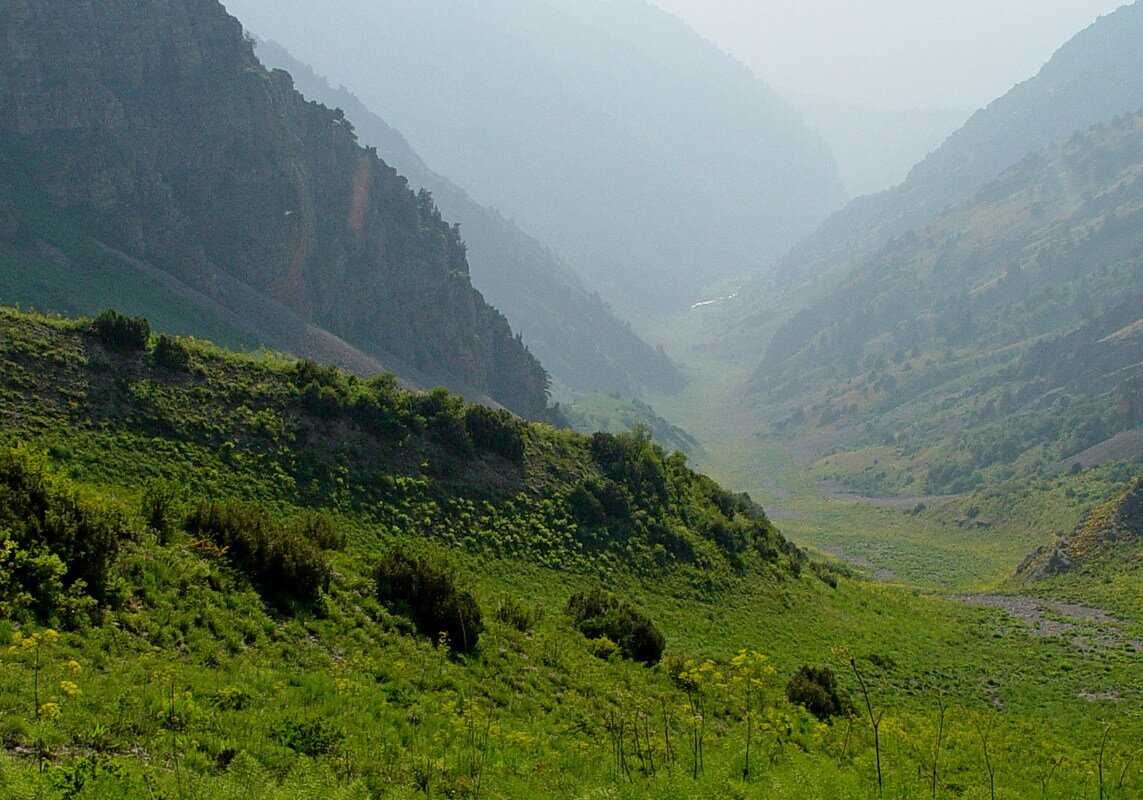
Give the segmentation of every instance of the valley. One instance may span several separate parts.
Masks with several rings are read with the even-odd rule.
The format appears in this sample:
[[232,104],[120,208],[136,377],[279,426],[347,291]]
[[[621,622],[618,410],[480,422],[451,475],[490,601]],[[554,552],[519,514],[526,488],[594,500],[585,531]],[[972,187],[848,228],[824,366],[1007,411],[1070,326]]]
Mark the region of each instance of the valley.
[[[935,144],[964,114],[918,109],[876,115],[886,153],[840,157],[779,91],[677,17],[648,2],[584,0],[319,3],[16,0],[0,6],[0,798],[16,800],[417,800],[433,798],[1132,800],[1143,795],[1143,29],[1143,0],[1102,16],[1065,43],[1043,67]],[[882,181],[916,159],[906,147],[931,149],[896,186],[843,203],[847,182]],[[813,105],[834,142],[858,134],[824,101]]]

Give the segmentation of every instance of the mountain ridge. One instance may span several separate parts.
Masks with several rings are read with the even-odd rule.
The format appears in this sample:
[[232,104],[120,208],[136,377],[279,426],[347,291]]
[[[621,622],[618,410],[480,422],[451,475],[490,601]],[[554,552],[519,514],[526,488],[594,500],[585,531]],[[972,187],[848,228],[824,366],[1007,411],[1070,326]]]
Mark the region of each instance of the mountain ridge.
[[437,381],[468,387],[528,417],[545,415],[547,376],[504,321],[470,286],[462,242],[425,195],[418,198],[394,170],[357,145],[342,116],[302,99],[285,72],[269,72],[256,60],[238,22],[213,0],[197,0],[174,8],[162,3],[112,2],[90,8],[52,2],[8,4],[0,21],[7,34],[0,52],[0,126],[9,130],[11,143],[33,156],[37,187],[58,206],[79,214],[115,248],[161,267],[208,296],[216,294],[222,272],[288,306],[293,312],[360,349],[391,353]]
[[556,381],[575,391],[605,390],[638,395],[644,387],[665,392],[678,390],[685,378],[663,353],[640,339],[627,323],[619,319],[597,293],[588,290],[571,266],[494,210],[478,205],[462,188],[431,170],[400,134],[344,87],[336,89],[276,43],[257,40],[258,55],[269,65],[288,71],[304,95],[332,107],[341,108],[352,122],[361,144],[376,147],[380,156],[416,186],[428,189],[445,217],[460,224],[472,280],[492,305],[503,313]]
[[[231,5],[255,32],[278,41],[336,83],[342,83],[399,129],[432,166],[568,258],[581,275],[609,291],[609,298],[623,313],[690,306],[710,282],[748,273],[757,259],[777,252],[844,199],[827,146],[780,97],[740,65],[691,32],[666,68],[661,54],[648,56],[639,36],[678,37],[682,22],[644,3],[523,2],[416,4],[401,0],[347,7],[333,19],[311,0],[270,4],[260,0],[242,0]],[[606,32],[595,13],[608,19]]]
[[1037,74],[974,114],[936,150],[917,164],[899,186],[854,200],[794,246],[744,291],[738,320],[731,325],[731,334],[738,348],[764,347],[777,322],[788,318],[788,310],[803,307],[837,286],[863,257],[971,195],[1033,151],[1068,138],[1076,132],[1143,107],[1143,6],[1138,0],[1098,19],[1063,45]]
[[846,430],[846,448],[868,452],[874,463],[840,478],[865,491],[905,490],[904,479],[928,493],[968,491],[989,479],[1043,469],[1143,425],[1137,394],[1143,383],[1141,310],[1143,306],[1143,182],[1143,114],[1133,114],[1097,126],[1028,157],[966,201],[869,255],[839,287],[780,326],[747,391],[754,404],[790,415],[770,431],[786,436],[817,429]]

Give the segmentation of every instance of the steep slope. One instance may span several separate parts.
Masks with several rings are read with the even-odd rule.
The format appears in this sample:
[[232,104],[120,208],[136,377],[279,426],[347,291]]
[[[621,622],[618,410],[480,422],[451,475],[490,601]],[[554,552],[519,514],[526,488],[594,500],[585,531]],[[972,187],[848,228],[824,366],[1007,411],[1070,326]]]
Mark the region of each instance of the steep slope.
[[179,3],[113,1],[94,5],[21,1],[0,8],[0,125],[8,147],[57,209],[79,217],[97,239],[168,274],[206,296],[224,300],[234,282],[375,358],[393,357],[422,374],[475,395],[487,395],[526,417],[544,414],[547,376],[500,316],[470,286],[460,235],[443,221],[427,195],[414,195],[403,178],[356,142],[342,115],[305,101],[282,72],[267,72],[257,60],[238,23],[214,0]]
[[[988,780],[977,748],[952,746],[973,739],[984,703],[1005,704],[987,724],[1008,799],[1042,798],[1046,782],[1066,797],[1091,794],[1090,755],[1103,746],[1126,798],[1143,793],[1143,776],[1131,771],[1139,719],[1143,664],[1118,630],[1076,645],[1028,635],[1008,619],[906,587],[869,586],[805,560],[746,498],[728,493],[639,437],[560,432],[447,395],[401,393],[385,378],[364,382],[310,362],[233,355],[199,343],[143,336],[142,324],[53,320],[0,311],[0,618],[5,657],[0,678],[0,794],[6,798],[152,800],[156,797],[361,800],[368,798],[725,797],[758,800],[877,796],[876,753],[885,756],[884,788],[903,797],[931,795],[933,730],[948,731],[940,762],[940,787],[981,786]],[[822,695],[836,705],[860,691],[859,681],[875,680],[880,742],[847,715],[822,713]],[[1117,700],[1096,707],[1080,692],[1110,694]],[[941,680],[939,711],[923,684]],[[1112,724],[1093,725],[1093,706]]]
[[257,53],[263,64],[290,72],[297,87],[307,98],[344,111],[361,143],[376,148],[380,157],[408,179],[412,186],[429,190],[445,218],[460,224],[473,283],[493,306],[505,314],[528,348],[540,359],[555,381],[575,391],[604,390],[637,395],[644,387],[665,392],[676,390],[685,379],[665,355],[639,338],[595,293],[589,292],[568,264],[494,210],[477,204],[463,189],[428,168],[398,131],[391,128],[343,86],[336,90],[275,42],[258,42]]
[[903,489],[907,485],[930,492],[964,491],[992,477],[1050,467],[1143,424],[1140,389],[1143,384],[1143,152],[1143,114],[1135,114],[1078,134],[1059,146],[1035,153],[983,189],[976,197],[889,244],[870,257],[832,294],[799,313],[776,333],[752,386],[771,414],[786,414],[787,431],[835,430],[849,447],[880,445],[890,449],[846,479],[863,490]]
[[1111,563],[1124,563],[1137,575],[1143,566],[1143,487],[1143,475],[1140,475],[1118,496],[1094,511],[1068,536],[1062,538],[1052,546],[1042,547],[1030,555],[1018,568],[1017,575],[1025,581],[1033,581],[1059,575],[1074,570],[1097,570]]
[[336,83],[342,83],[399,129],[430,164],[565,256],[593,283],[618,290],[625,309],[675,308],[702,299],[701,287],[727,277],[746,274],[760,258],[773,258],[841,202],[841,186],[826,145],[778,95],[675,18],[638,0],[506,0],[436,4],[399,0],[342,3],[336,16],[317,0],[237,0],[229,6],[257,35],[275,39]]
[[1137,2],[1102,17],[1061,47],[1038,74],[976,113],[938,149],[916,165],[902,184],[883,192],[854,200],[799,243],[743,295],[745,321],[735,327],[740,346],[764,347],[775,325],[837,285],[862,257],[970,196],[1032,152],[1096,124],[1143,108],[1143,2]]
[[32,440],[72,459],[73,473],[98,482],[139,486],[155,475],[182,476],[181,483],[211,496],[257,496],[265,502],[329,508],[367,516],[374,525],[462,548],[520,556],[573,570],[597,571],[620,556],[629,570],[692,570],[712,580],[756,569],[801,569],[805,556],[783,539],[758,506],[690,470],[682,454],[668,453],[644,437],[598,433],[589,437],[521,421],[506,412],[466,403],[443,390],[413,394],[396,387],[390,375],[361,380],[326,366],[274,356],[240,357],[194,341],[125,336],[97,320],[51,320],[0,308],[0,420],[8,436]]

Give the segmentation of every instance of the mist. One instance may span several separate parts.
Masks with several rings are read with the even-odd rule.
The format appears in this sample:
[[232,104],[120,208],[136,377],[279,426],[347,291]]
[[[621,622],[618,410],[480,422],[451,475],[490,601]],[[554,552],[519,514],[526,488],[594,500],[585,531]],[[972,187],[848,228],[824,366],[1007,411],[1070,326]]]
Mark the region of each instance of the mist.
[[654,0],[654,4],[681,17],[714,43],[736,56],[763,78],[783,90],[881,109],[977,109],[1037,72],[1057,48],[1079,30],[1124,4],[1119,0],[1010,0],[1000,3],[982,0],[930,3],[902,0],[789,2],[785,0]]

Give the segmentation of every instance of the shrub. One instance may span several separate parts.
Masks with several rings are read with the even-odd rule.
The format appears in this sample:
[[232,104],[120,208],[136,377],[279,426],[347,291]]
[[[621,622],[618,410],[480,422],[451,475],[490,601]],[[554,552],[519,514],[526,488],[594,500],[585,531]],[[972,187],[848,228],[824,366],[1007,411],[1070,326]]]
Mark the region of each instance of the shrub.
[[526,605],[512,597],[504,596],[498,603],[495,615],[497,620],[514,628],[523,633],[529,632],[543,616],[543,612],[539,607]]
[[303,407],[316,416],[328,419],[336,418],[343,413],[343,397],[333,387],[320,385],[315,381],[306,384],[300,393],[300,401]]
[[190,363],[190,352],[186,345],[180,340],[162,333],[157,340],[153,352],[153,358],[156,365],[169,370],[179,370],[186,369]]
[[622,655],[626,658],[650,665],[657,663],[661,658],[665,645],[664,637],[651,620],[629,604],[610,593],[600,589],[574,594],[569,600],[567,611],[581,633],[589,639],[595,640],[604,637],[615,643]]
[[436,639],[441,636],[453,651],[466,653],[473,651],[484,628],[479,605],[472,594],[457,587],[451,570],[442,564],[397,547],[385,555],[377,569],[376,577],[378,598],[393,611],[409,618],[421,634]]
[[143,517],[147,524],[158,536],[161,543],[167,544],[176,522],[176,510],[179,505],[181,492],[178,485],[171,481],[151,478],[144,486],[140,509]]
[[479,404],[467,406],[464,418],[464,423],[468,436],[477,447],[499,455],[509,461],[519,464],[523,463],[525,454],[525,445],[520,422],[507,411],[495,410]]
[[263,594],[276,599],[291,599],[307,602],[315,601],[321,592],[328,589],[331,573],[330,565],[317,547],[289,527],[283,529],[272,520],[262,506],[252,503],[233,501],[222,502],[212,501],[199,504],[188,517],[186,528],[192,536],[209,541],[256,584]]
[[128,317],[111,308],[96,316],[90,325],[94,335],[107,345],[119,350],[144,350],[149,345],[150,327],[148,320],[143,317]]
[[425,428],[431,437],[459,454],[471,449],[471,442],[465,423],[465,404],[462,398],[451,394],[443,387],[438,387],[427,393],[414,395],[410,398],[413,413],[424,421]]
[[291,520],[287,528],[290,534],[313,544],[322,550],[343,550],[347,542],[345,532],[326,514],[314,511],[309,511],[301,514]]
[[31,615],[44,621],[56,617],[73,622],[82,611],[107,598],[110,566],[126,531],[121,517],[114,511],[80,498],[67,480],[50,472],[40,454],[19,445],[0,449],[0,612],[13,616]]
[[274,738],[282,744],[301,754],[314,757],[328,754],[338,749],[344,741],[345,735],[343,731],[334,727],[324,719],[316,718],[289,719],[275,727],[273,732]]
[[568,501],[574,516],[580,524],[591,526],[609,522],[629,522],[634,512],[630,498],[619,484],[607,478],[600,480],[588,479],[576,485],[568,495]]
[[786,694],[791,703],[800,705],[820,720],[825,721],[833,717],[846,715],[852,713],[854,709],[852,701],[837,685],[834,674],[828,667],[820,669],[803,665],[796,672],[787,685]]

